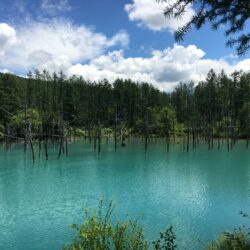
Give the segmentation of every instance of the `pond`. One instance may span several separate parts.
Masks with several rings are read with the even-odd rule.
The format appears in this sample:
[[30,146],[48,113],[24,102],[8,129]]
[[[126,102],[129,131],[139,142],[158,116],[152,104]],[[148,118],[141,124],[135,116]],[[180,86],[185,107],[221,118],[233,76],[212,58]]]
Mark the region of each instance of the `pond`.
[[83,221],[83,207],[96,207],[101,196],[103,196],[107,204],[112,198],[116,205],[114,219],[118,218],[125,219],[128,212],[131,218],[139,218],[140,222],[144,225],[147,236],[150,240],[156,239],[159,232],[165,229],[172,223],[177,239],[178,249],[203,249],[207,241],[215,238],[219,232],[248,222],[239,215],[240,210],[250,213],[250,155],[245,143],[239,142],[232,151],[228,152],[225,144],[219,149],[208,150],[206,145],[201,145],[195,150],[183,153],[182,144],[171,144],[169,153],[167,153],[165,142],[160,140],[149,145],[148,152],[144,153],[144,145],[142,141],[132,139],[125,148],[119,148],[115,153],[113,143],[103,142],[101,154],[93,152],[93,146],[86,142],[78,141],[69,145],[69,155],[57,160],[58,148],[54,147],[49,147],[49,159],[46,163],[44,154],[33,165],[30,151],[24,154],[22,145],[16,145],[7,152],[2,144],[0,150],[0,249],[13,250],[32,250],[59,249],[73,238],[75,231],[68,226],[73,223],[79,223]]

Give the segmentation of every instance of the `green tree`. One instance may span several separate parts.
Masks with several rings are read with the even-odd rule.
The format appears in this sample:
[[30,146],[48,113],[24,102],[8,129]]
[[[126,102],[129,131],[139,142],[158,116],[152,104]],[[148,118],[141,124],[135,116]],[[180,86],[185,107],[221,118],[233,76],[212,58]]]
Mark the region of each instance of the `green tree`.
[[[179,0],[175,1],[163,0],[156,0],[159,2],[163,2],[167,3],[167,7],[164,11],[165,16],[169,18],[170,17],[178,18],[185,12],[187,5],[193,5],[195,9],[195,13],[187,24],[182,27],[179,27],[179,31],[175,32],[175,36],[176,40],[182,40],[184,36],[190,29],[193,25],[197,29],[199,29],[207,22],[211,23],[213,29],[217,29],[221,25],[226,25],[226,29],[225,34],[229,38],[227,42],[227,46],[237,46],[237,53],[242,56],[250,47],[250,33],[247,31],[243,31],[247,24],[247,22],[250,16],[250,2],[245,0]],[[241,33],[237,35],[236,33]]]
[[171,133],[173,133],[175,128],[176,120],[176,115],[175,111],[170,108],[166,107],[164,107],[160,112],[160,120],[161,126],[163,130],[167,137],[169,137]]
[[42,121],[40,115],[38,111],[34,109],[27,109],[29,110],[17,112],[17,114],[11,117],[11,123],[13,127],[19,131],[20,131],[21,134],[26,136],[27,130],[29,126],[32,131],[37,132],[42,123]]

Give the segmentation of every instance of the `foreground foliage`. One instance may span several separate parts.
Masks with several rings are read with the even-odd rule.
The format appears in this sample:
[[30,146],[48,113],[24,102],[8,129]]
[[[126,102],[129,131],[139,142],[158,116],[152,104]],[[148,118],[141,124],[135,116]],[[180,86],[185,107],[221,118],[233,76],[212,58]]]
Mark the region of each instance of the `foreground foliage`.
[[154,250],[173,250],[177,248],[177,246],[175,242],[176,238],[176,235],[174,234],[172,225],[164,232],[160,232],[160,237],[154,243],[153,241]]
[[[143,226],[136,220],[129,219],[124,221],[117,220],[115,223],[112,217],[115,207],[112,200],[106,208],[104,205],[103,199],[101,199],[99,204],[98,211],[94,210],[90,211],[86,209],[84,210],[85,218],[84,222],[80,225],[75,224],[71,225],[76,231],[76,235],[72,243],[68,243],[63,250],[112,250],[110,249],[119,250],[147,250],[151,249],[156,250],[173,250],[177,249],[176,236],[171,225],[166,231],[159,233],[159,238],[151,243],[146,239]],[[206,246],[206,250],[250,250],[250,227],[240,226],[239,228],[235,229],[231,232],[225,232],[220,235],[217,240],[211,242]],[[250,219],[248,215],[242,212],[240,214],[244,217]]]
[[[110,202],[108,207],[104,213],[103,200],[100,200],[99,206],[98,210],[91,213],[87,210],[83,210],[86,218],[83,224],[79,226],[73,223],[72,227],[77,231],[76,236],[71,244],[69,243],[63,250],[109,250],[113,249],[118,250],[148,250],[150,247],[150,242],[146,239],[144,234],[144,230],[141,224],[136,220],[127,220],[123,222],[119,220],[112,224],[112,220],[111,216],[114,210],[114,206],[113,202]],[[160,237],[157,241],[153,242],[153,248],[156,250],[174,250],[176,247],[175,240],[175,236],[171,226],[166,232],[160,233]]]
[[184,14],[188,7],[193,6],[195,9],[194,13],[191,17],[190,21],[182,27],[179,27],[179,29],[175,34],[175,38],[178,40],[182,40],[184,35],[189,31],[193,25],[196,29],[200,29],[205,23],[210,23],[213,29],[217,29],[223,24],[225,28],[225,35],[229,38],[226,45],[231,46],[236,45],[237,49],[238,55],[242,55],[246,53],[250,48],[250,34],[247,29],[247,22],[250,17],[250,5],[249,1],[243,0],[222,0],[218,1],[204,0],[179,0],[175,1],[165,0],[156,0],[159,2],[167,2],[167,7],[164,11],[165,16],[178,19]]
[[122,249],[133,249],[137,250],[142,249],[148,249],[149,243],[145,238],[142,226],[137,221],[133,221],[129,220],[124,222],[118,221],[113,225],[111,222],[111,216],[114,210],[114,206],[111,201],[106,211],[104,214],[103,203],[103,199],[100,202],[98,211],[94,211],[90,214],[88,210],[84,210],[85,215],[86,219],[82,225],[78,226],[74,224],[72,226],[77,232],[76,238],[74,240],[73,244],[66,246],[65,250],[66,249],[71,249],[76,250],[80,249],[93,250]]
[[[213,242],[208,244],[207,250],[249,250],[250,248],[250,227],[247,227],[243,225],[235,229],[231,232],[230,231],[226,232],[225,232],[219,236],[217,240]],[[249,219],[248,215],[242,212],[240,214],[244,217],[248,218]]]

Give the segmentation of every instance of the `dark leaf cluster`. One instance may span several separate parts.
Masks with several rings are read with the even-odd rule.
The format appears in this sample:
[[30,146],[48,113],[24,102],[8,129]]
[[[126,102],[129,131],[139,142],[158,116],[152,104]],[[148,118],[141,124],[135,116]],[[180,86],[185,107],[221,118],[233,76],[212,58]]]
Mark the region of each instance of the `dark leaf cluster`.
[[159,2],[165,2],[167,6],[164,13],[167,18],[177,18],[181,17],[186,10],[186,7],[192,5],[195,9],[195,13],[186,25],[179,27],[179,31],[175,32],[175,37],[177,41],[181,41],[188,32],[193,25],[196,29],[200,29],[206,22],[210,23],[213,29],[217,29],[223,24],[226,28],[225,34],[228,38],[227,45],[231,47],[235,45],[237,50],[238,55],[243,55],[249,50],[250,46],[250,34],[249,30],[244,30],[247,26],[247,22],[249,21],[250,13],[250,1],[246,0],[179,0],[175,1],[167,0],[156,0]]

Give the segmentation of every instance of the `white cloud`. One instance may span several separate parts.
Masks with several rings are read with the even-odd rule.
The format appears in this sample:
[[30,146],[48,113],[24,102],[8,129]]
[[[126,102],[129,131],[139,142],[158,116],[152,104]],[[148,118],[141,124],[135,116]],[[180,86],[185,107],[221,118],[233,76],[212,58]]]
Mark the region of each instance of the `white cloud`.
[[236,66],[236,68],[237,70],[250,71],[250,59],[246,59],[244,60],[239,62]]
[[0,63],[4,60],[5,56],[5,50],[6,50],[10,47],[15,44],[16,40],[16,33],[14,29],[6,24],[7,23],[0,23]]
[[198,82],[205,79],[209,70],[213,68],[218,73],[222,70],[229,74],[236,70],[250,70],[250,59],[244,60],[236,64],[230,64],[222,59],[217,60],[205,59],[203,58],[205,54],[202,50],[193,45],[185,47],[174,44],[173,48],[169,48],[162,51],[157,50],[152,52],[151,57],[147,58],[138,57],[132,58],[133,57],[125,58],[122,51],[114,51],[94,59],[88,64],[77,64],[72,66],[69,70],[69,75],[80,75],[89,80],[97,81],[105,78],[113,82],[116,78],[130,79],[141,82],[145,81],[151,83],[162,90],[171,91],[180,81],[187,82],[192,80],[197,83]]
[[69,4],[68,0],[41,0],[41,11],[42,11],[46,14],[52,15],[53,16],[58,14],[59,13],[71,10],[71,6]]
[[13,73],[11,72],[7,69],[0,69],[0,72],[3,73]]
[[5,55],[5,59],[0,63],[0,67],[4,68],[8,68],[12,70],[27,71],[33,68],[45,68],[51,71],[60,69],[64,70],[70,67],[71,64],[82,62],[95,58],[102,54],[109,48],[116,45],[124,47],[128,45],[129,41],[129,36],[125,31],[121,31],[110,38],[106,37],[104,34],[95,32],[89,28],[83,25],[75,25],[68,21],[64,20],[54,19],[53,21],[47,22],[32,22],[21,27],[14,28],[6,24],[0,24],[0,55]]
[[[172,47],[164,50],[152,50],[150,57],[125,57],[122,49],[128,45],[129,41],[129,36],[125,31],[121,31],[110,38],[101,33],[98,33],[83,25],[79,26],[73,24],[67,21],[55,19],[56,20],[45,23],[37,22],[32,22],[21,27],[14,28],[6,24],[0,24],[0,71],[5,72],[18,72],[25,75],[30,69],[37,68],[41,70],[45,69],[51,72],[63,70],[68,76],[74,75],[80,75],[87,79],[97,81],[105,78],[113,82],[116,78],[131,79],[142,83],[142,81],[151,83],[162,90],[169,91],[173,89],[180,81],[187,82],[192,80],[196,82],[203,80],[212,67],[217,73],[223,70],[229,74],[236,70],[250,70],[250,59],[230,63],[224,58],[216,60],[204,58],[205,52],[193,45],[185,47],[176,44]],[[110,51],[114,46],[116,50]]]
[[[190,19],[194,15],[194,11],[190,5],[187,6],[185,12],[181,18],[175,19],[169,19],[164,17],[163,12],[167,5],[166,3],[158,2],[158,3],[154,0],[133,0],[133,3],[125,5],[125,10],[128,14],[129,20],[137,22],[138,26],[143,26],[155,31],[160,31],[164,29],[171,31],[175,31],[181,26],[185,25]],[[168,5],[173,3],[177,0],[168,0]]]

